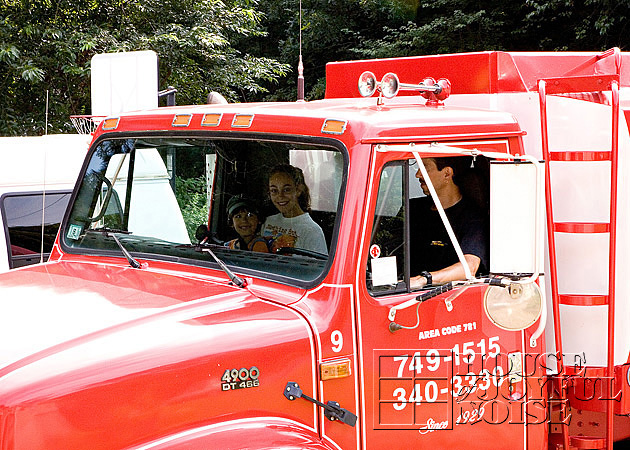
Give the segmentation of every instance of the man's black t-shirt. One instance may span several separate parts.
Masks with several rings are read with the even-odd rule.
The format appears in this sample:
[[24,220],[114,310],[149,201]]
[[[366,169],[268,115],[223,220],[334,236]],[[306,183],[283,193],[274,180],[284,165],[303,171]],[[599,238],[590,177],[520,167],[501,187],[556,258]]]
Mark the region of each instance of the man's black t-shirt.
[[[434,207],[431,197],[410,198],[410,236],[411,262],[410,273],[412,277],[418,275],[423,271],[433,271],[442,269],[458,262],[459,260],[437,210]],[[487,273],[488,261],[487,223],[482,212],[474,202],[464,197],[459,202],[445,210],[447,216],[464,254],[471,254],[479,257],[481,262],[477,273]]]

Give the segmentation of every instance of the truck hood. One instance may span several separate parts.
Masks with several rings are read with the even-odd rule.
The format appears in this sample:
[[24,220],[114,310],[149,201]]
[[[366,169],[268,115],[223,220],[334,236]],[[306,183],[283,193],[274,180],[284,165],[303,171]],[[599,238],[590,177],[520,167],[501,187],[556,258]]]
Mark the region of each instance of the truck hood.
[[211,297],[215,307],[226,308],[242,300],[248,293],[228,285],[157,273],[144,273],[120,266],[68,263],[47,264],[7,273],[0,276],[0,342],[5,343],[0,351],[0,368],[4,368],[22,359],[36,355],[44,356],[61,350],[58,346],[72,342],[76,344],[91,335],[106,333],[133,321],[152,316],[157,320],[160,315],[197,304]]
[[0,444],[10,442],[17,448],[42,449],[127,448],[133,444],[197,426],[227,419],[260,416],[281,416],[313,430],[318,427],[315,407],[307,402],[290,402],[282,395],[288,381],[298,382],[306,394],[316,396],[315,348],[312,330],[307,320],[291,307],[256,297],[247,290],[207,278],[103,264],[57,262],[17,270],[0,276],[0,405],[0,421],[8,425],[0,428]]

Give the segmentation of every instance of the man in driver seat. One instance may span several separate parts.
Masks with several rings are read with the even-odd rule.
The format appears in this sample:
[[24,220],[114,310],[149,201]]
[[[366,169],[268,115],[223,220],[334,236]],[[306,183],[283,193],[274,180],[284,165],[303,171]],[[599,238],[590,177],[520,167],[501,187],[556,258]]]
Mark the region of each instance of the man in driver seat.
[[[458,185],[463,175],[469,170],[472,162],[471,157],[423,158],[428,174],[460,245],[471,274],[483,273],[487,271],[488,238],[486,213],[472,199],[468,198]],[[412,289],[418,289],[428,285],[466,279],[464,268],[459,260],[430,194],[420,169],[415,173],[426,197],[411,199],[409,208],[411,237],[410,248],[411,248],[410,283]]]

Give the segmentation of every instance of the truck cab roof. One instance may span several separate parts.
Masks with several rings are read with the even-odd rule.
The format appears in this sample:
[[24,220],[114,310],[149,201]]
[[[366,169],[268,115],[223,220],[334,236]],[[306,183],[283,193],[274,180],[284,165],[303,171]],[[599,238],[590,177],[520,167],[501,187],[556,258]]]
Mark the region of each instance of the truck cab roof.
[[[417,96],[388,99],[378,106],[376,98],[358,99],[328,99],[310,102],[278,103],[260,103],[182,106],[121,114],[118,118],[126,130],[153,130],[177,129],[181,131],[202,130],[208,131],[210,126],[216,131],[240,131],[287,134],[295,134],[332,137],[347,134],[353,135],[364,143],[376,143],[395,142],[400,140],[421,141],[477,136],[484,137],[499,135],[510,136],[523,134],[515,118],[509,113],[460,107],[449,107],[447,103],[437,107],[424,105],[425,100]],[[339,123],[343,130],[327,130],[324,125],[328,121]],[[214,121],[211,125],[203,124],[209,116]],[[248,118],[247,123],[239,122],[237,118]]]

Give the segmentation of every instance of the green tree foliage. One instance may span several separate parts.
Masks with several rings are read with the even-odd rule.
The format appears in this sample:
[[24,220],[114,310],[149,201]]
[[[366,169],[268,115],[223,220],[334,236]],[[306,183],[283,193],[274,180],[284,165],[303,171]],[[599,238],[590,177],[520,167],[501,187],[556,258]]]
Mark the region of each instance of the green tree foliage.
[[453,53],[469,51],[502,50],[510,49],[512,33],[517,29],[516,23],[522,19],[524,9],[523,2],[507,1],[483,3],[469,0],[437,0],[419,4],[414,19],[399,27],[387,26],[383,38],[365,40],[356,50],[357,54],[365,58],[379,58],[391,56],[406,56],[426,54]]
[[[40,134],[44,131],[46,91],[50,100],[49,132],[70,131],[69,114],[90,114],[90,60],[95,53],[152,49],[160,56],[160,87],[176,86],[178,104],[204,102],[208,91],[218,91],[231,100],[295,100],[299,42],[299,0],[113,0],[106,2],[91,0],[1,0],[0,5],[0,134]],[[337,60],[490,50],[532,51],[549,50],[602,50],[613,46],[626,47],[627,25],[630,21],[630,0],[497,0],[493,2],[470,0],[302,0],[302,48],[308,100],[324,96],[326,62]]]
[[623,50],[627,50],[628,42],[628,27],[630,16],[630,0],[552,0],[543,2],[539,1],[528,0],[522,30],[515,30],[515,37],[525,36],[527,40],[532,46],[529,50],[601,50],[613,47],[619,47]]
[[208,207],[206,193],[206,183],[205,176],[201,176],[192,178],[184,178],[176,175],[176,198],[182,213],[189,237],[192,242],[196,242],[195,233],[198,226],[208,222]]
[[[490,2],[473,0],[302,0],[303,13],[302,30],[302,42],[307,98],[323,98],[325,83],[325,65],[328,61],[493,50],[520,51],[546,51],[563,50],[596,51],[618,46],[624,49],[628,40],[626,36],[630,15],[630,0],[499,0]],[[260,8],[265,17],[262,23],[268,33],[268,37],[256,39],[257,52],[291,65],[293,72],[280,89],[275,89],[267,99],[294,100],[298,54],[298,22],[299,0],[260,0]]]
[[[415,17],[416,0],[302,0],[302,48],[307,99],[323,98],[325,83],[325,64],[330,61],[349,59],[356,59],[358,55],[356,51],[365,40],[381,38],[387,27],[399,27]],[[291,66],[293,70],[290,77],[283,81],[283,85],[273,90],[270,95],[265,96],[265,100],[295,100],[300,31],[299,22],[299,0],[260,0],[259,7],[264,16],[262,23],[268,35],[248,43],[257,48],[258,54],[267,55]]]
[[160,58],[160,86],[176,86],[178,103],[204,103],[209,91],[217,90],[231,100],[238,100],[249,94],[264,91],[263,81],[269,86],[286,71],[287,67],[273,59],[239,51],[232,43],[244,38],[258,38],[264,35],[259,25],[260,17],[254,0],[233,0],[229,3],[213,0],[113,0],[108,2],[67,0],[3,0],[0,4],[0,86],[2,93],[0,112],[0,135],[44,134],[46,93],[49,97],[49,132],[70,132],[69,114],[90,114],[90,60],[96,53],[154,49]]
[[550,51],[561,50],[592,51],[603,50],[609,47],[624,45],[627,20],[630,10],[630,1],[614,2],[606,0],[588,0],[514,1],[482,2],[467,0],[438,0],[421,4],[417,10],[416,19],[397,29],[389,28],[386,37],[369,41],[356,51],[364,57],[376,57],[492,50],[523,51]]

